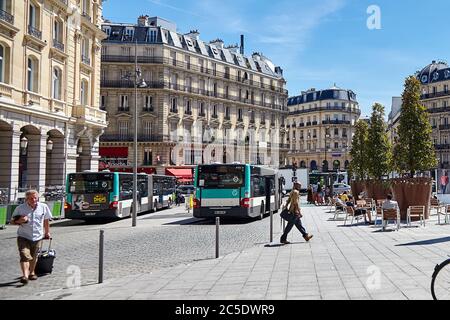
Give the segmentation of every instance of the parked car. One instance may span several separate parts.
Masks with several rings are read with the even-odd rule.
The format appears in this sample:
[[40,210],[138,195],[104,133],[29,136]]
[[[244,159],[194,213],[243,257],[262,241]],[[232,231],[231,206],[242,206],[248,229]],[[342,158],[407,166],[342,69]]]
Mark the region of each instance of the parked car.
[[342,183],[337,183],[333,184],[333,193],[336,194],[340,194],[344,192],[345,191],[349,192],[351,191],[351,187],[349,185]]
[[176,188],[177,192],[181,193],[182,195],[193,194],[194,194],[195,190],[195,187],[192,185],[181,185]]

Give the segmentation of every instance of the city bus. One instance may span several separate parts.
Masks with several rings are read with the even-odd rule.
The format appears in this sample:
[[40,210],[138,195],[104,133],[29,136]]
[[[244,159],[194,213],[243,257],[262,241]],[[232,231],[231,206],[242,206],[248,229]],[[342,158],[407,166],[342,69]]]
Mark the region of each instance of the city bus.
[[212,218],[217,217],[232,218],[258,218],[262,219],[266,213],[278,211],[280,206],[279,181],[278,172],[270,168],[245,164],[212,164],[210,165],[198,165],[195,170],[194,182],[195,192],[193,215],[198,218]]
[[[133,173],[106,172],[92,172],[74,173],[68,174],[67,179],[66,190],[65,217],[71,219],[93,219],[122,218],[130,216],[132,212],[133,196]],[[138,214],[143,212],[152,211],[163,208],[169,208],[172,204],[172,196],[175,192],[176,182],[176,178],[171,176],[151,175],[140,173],[137,175],[138,185]]]

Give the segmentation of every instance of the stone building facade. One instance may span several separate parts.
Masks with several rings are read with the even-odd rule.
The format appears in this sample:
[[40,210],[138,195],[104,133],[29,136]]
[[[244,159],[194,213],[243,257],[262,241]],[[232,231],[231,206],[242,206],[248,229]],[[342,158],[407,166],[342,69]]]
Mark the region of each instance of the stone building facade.
[[0,160],[0,188],[8,189],[10,200],[14,200],[23,189],[32,187],[44,191],[46,186],[64,184],[66,173],[84,170],[98,170],[98,138],[106,126],[106,112],[99,109],[100,87],[100,67],[101,41],[105,36],[101,30],[102,0],[1,0],[0,13],[0,148],[2,156]]
[[[235,162],[258,163],[276,166],[287,154],[286,146],[280,145],[284,132],[284,119],[287,115],[287,92],[281,68],[276,66],[259,52],[247,57],[243,53],[243,40],[240,46],[224,46],[223,41],[219,39],[206,43],[201,40],[197,31],[184,34],[177,33],[176,24],[157,17],[140,16],[137,24],[104,23],[102,27],[108,38],[103,41],[101,81],[101,108],[107,111],[109,125],[101,139],[102,166],[112,169],[130,171],[134,162],[133,151],[134,134],[138,134],[138,166],[140,171],[164,173],[165,169],[172,167],[188,167],[195,164],[216,162],[227,163]],[[136,78],[135,61],[136,59],[140,77]],[[138,116],[138,125],[134,125],[135,109]],[[139,80],[136,96],[134,87]]]
[[319,171],[326,172],[331,171],[346,170],[350,162],[350,150],[352,138],[354,132],[353,127],[361,115],[361,111],[354,92],[350,90],[345,90],[335,87],[319,91],[312,89],[301,93],[301,95],[289,98],[288,102],[289,114],[287,121],[287,129],[289,133],[286,139],[290,146],[288,157],[288,164],[303,168],[308,168],[312,171]]

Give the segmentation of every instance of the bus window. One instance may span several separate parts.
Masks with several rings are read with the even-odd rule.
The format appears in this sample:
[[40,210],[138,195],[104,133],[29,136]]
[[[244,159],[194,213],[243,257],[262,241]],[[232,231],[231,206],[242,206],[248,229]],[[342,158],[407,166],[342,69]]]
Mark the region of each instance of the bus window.
[[133,198],[133,176],[129,175],[119,175],[119,200],[128,200]]
[[113,176],[110,174],[105,175],[83,174],[73,174],[69,176],[69,192],[75,194],[98,193],[107,193],[112,191],[113,180]]
[[261,197],[265,196],[265,179],[264,177],[256,176],[252,176],[251,181],[251,187],[252,197]]
[[244,166],[200,166],[199,169],[198,182],[198,186],[205,188],[225,188],[238,188],[244,185]]

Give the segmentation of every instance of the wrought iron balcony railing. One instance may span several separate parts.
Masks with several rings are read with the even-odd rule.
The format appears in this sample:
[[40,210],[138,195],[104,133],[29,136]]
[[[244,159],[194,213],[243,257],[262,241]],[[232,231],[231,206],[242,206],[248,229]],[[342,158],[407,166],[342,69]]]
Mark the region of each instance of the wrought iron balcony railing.
[[34,37],[40,39],[41,41],[42,37],[42,32],[33,26],[29,25],[28,28],[28,33]]
[[11,24],[14,24],[14,16],[7,12],[3,10],[0,10],[0,20],[6,21],[7,22]]

